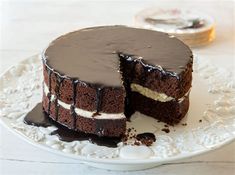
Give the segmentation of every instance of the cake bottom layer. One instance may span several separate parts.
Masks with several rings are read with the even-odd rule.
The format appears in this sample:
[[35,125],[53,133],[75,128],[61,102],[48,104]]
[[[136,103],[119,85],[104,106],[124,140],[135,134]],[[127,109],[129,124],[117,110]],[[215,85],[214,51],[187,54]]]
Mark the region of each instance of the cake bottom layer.
[[147,97],[144,96],[137,92],[132,92],[130,97],[131,99],[131,105],[130,107],[132,111],[139,111],[139,112],[148,116],[153,117],[160,121],[164,122],[170,125],[173,125],[179,123],[182,118],[187,114],[189,107],[189,93],[183,98],[179,100],[173,100],[165,102],[156,101]]
[[68,128],[76,131],[80,131],[85,133],[94,134],[99,136],[118,137],[119,137],[125,133],[126,129],[126,118],[114,119],[106,119],[88,118],[80,115],[76,115],[75,117],[71,114],[71,110],[67,109],[66,109],[58,104],[57,103],[58,108],[56,110],[56,105],[54,101],[50,101],[50,108],[48,112],[49,104],[49,100],[47,96],[43,95],[43,110],[47,113],[50,118],[62,125],[63,125]]
[[[49,99],[44,93],[43,98],[43,110],[47,113],[50,118],[59,123],[72,130],[79,131],[86,133],[93,134],[100,136],[115,137],[119,137],[125,134],[126,128],[126,118],[117,118],[113,119],[103,118],[104,119],[94,117],[92,118],[80,115],[73,115],[70,109],[67,109],[62,106],[58,104],[56,106],[55,101],[50,101],[50,110],[49,107]],[[166,124],[173,125],[179,123],[181,119],[185,116],[188,111],[189,107],[189,93],[184,97],[179,100],[173,100],[166,102],[162,102],[154,100],[144,96],[137,92],[132,92],[130,96],[131,104],[130,108],[126,110],[135,111],[139,111],[139,112],[163,122],[168,123]]]

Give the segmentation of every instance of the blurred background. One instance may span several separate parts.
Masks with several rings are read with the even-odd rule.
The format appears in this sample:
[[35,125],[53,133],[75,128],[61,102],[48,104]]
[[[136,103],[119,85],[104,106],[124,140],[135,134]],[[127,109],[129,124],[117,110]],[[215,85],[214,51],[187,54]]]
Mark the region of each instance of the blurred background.
[[216,52],[220,54],[232,55],[234,52],[235,34],[235,29],[234,25],[235,17],[234,10],[235,6],[234,1],[219,0],[205,1],[171,0],[157,0],[153,1],[145,0],[146,1],[138,0],[110,0],[103,1],[77,0],[0,0],[1,30],[0,52],[1,56],[1,71],[3,71],[9,67],[12,63],[12,58],[25,58],[34,54],[41,52],[51,40],[63,34],[83,27],[99,25],[118,24],[122,24],[132,26],[134,25],[134,16],[141,10],[154,6],[164,8],[185,8],[195,10],[206,13],[214,18],[216,22],[216,40],[210,45],[195,50],[196,53],[209,53],[218,56],[213,49],[216,48]]

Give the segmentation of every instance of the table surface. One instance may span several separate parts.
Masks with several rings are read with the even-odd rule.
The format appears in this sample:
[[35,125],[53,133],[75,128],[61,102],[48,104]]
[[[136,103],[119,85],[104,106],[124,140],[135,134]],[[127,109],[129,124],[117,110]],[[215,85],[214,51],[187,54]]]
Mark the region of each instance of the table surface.
[[[51,40],[63,34],[77,29],[83,27],[99,25],[116,24],[133,25],[133,17],[139,11],[147,7],[157,6],[160,7],[180,7],[203,11],[214,17],[216,21],[216,40],[210,45],[199,48],[193,49],[194,54],[198,55],[200,59],[210,59],[215,65],[235,70],[235,5],[234,1],[208,1],[204,2],[184,1],[135,1],[106,1],[56,0],[36,0],[32,1],[28,0],[0,0],[0,19],[1,23],[0,56],[0,73],[2,73],[14,64],[30,56],[40,53],[47,45]],[[169,164],[163,165],[152,169],[134,172],[118,172],[98,169],[85,165],[78,161],[53,154],[35,147],[25,142],[0,125],[0,175],[19,174],[101,174],[133,174],[137,175],[144,174],[166,174],[164,175],[177,174],[183,175],[190,174],[204,174],[223,175],[235,174],[235,142],[207,154]]]

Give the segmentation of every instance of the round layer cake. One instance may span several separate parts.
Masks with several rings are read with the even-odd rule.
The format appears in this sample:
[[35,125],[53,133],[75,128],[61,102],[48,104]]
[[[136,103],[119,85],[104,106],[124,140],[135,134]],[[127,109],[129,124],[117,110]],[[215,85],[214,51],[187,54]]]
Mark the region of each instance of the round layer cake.
[[42,55],[44,80],[43,87],[43,110],[55,121],[73,130],[80,131],[101,136],[114,137],[118,137],[124,134],[126,130],[126,121],[136,111],[155,118],[171,125],[176,124],[186,115],[189,107],[189,95],[192,79],[192,70],[193,58],[191,50],[182,42],[176,38],[164,33],[149,30],[133,28],[122,26],[104,26],[82,29],[62,36],[52,42]]

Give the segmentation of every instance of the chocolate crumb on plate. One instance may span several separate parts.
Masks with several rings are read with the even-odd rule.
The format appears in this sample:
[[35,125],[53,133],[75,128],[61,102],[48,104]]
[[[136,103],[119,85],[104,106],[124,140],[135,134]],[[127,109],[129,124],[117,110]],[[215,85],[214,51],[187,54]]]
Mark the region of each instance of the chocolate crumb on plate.
[[166,132],[164,133],[169,133],[171,131],[167,128],[163,128],[162,131]]
[[155,143],[156,139],[156,138],[154,134],[153,133],[149,133],[147,132],[145,133],[141,133],[136,135],[136,139],[142,143],[143,144],[147,146],[151,146],[154,141]]

